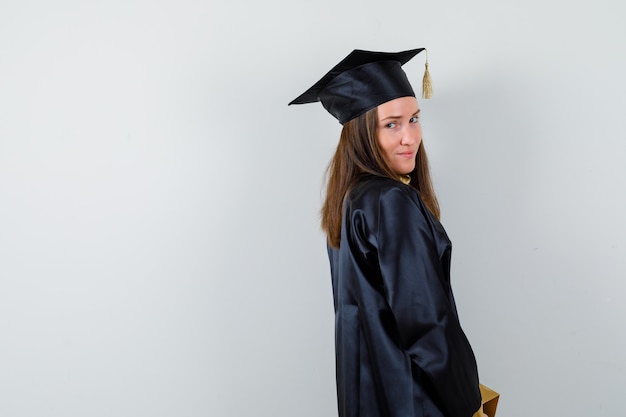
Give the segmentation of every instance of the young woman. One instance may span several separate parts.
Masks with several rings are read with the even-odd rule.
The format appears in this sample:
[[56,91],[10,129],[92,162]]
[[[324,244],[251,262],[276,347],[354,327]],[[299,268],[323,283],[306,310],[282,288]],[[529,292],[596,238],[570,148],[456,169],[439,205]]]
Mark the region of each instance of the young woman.
[[401,66],[424,49],[417,49],[398,53],[386,53],[355,50],[312,87],[290,104],[299,104],[319,101],[343,126],[337,150],[329,165],[326,197],[322,210],[322,225],[327,235],[336,315],[336,363],[339,416],[344,417],[471,417],[476,413],[480,415],[481,400],[475,356],[459,322],[450,283],[450,262],[451,244],[439,220],[439,207],[432,187],[419,118],[420,109],[412,88]]

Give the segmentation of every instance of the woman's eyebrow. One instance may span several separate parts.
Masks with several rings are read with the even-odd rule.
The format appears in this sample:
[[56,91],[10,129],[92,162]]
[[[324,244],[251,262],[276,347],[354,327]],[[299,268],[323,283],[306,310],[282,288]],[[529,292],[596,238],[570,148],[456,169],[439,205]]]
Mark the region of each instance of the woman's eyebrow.
[[[387,116],[383,118],[380,119],[381,122],[386,120],[389,119],[399,119],[403,117],[401,116],[397,116],[393,115],[391,116]],[[421,109],[418,109],[417,111],[412,114],[412,116],[414,116],[419,115],[419,114],[421,111]]]
[[381,119],[380,120],[380,121],[384,121],[388,119],[399,119],[403,116],[388,116],[386,117],[385,117]]

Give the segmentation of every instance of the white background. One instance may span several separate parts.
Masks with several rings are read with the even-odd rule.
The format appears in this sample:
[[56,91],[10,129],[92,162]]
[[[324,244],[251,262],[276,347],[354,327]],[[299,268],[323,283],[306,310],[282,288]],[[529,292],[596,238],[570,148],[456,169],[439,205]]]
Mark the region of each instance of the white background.
[[[454,243],[453,278],[461,319],[478,357],[482,381],[502,393],[498,416],[626,416],[623,394],[626,387],[626,134],[626,71],[624,3],[619,1],[341,1],[83,1],[0,1],[0,415],[4,417],[47,416],[206,416],[307,417],[336,415],[331,289],[324,238],[318,227],[323,172],[337,142],[341,126],[318,105],[285,106],[354,48],[389,51],[428,47],[435,97],[422,103],[424,135],[443,212],[443,221]],[[422,54],[404,66],[416,88],[422,79]]]

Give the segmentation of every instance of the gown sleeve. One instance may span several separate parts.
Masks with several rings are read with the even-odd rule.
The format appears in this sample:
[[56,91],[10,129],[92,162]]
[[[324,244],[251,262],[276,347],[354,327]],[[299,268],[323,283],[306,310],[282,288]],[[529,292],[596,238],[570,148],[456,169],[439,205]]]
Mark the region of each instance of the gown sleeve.
[[376,232],[379,262],[386,300],[394,317],[400,342],[410,358],[429,379],[448,415],[455,417],[471,417],[480,406],[480,396],[475,357],[468,341],[459,323],[449,281],[449,268],[450,244],[440,224],[431,216],[415,192],[402,186],[389,189],[381,195],[378,209],[378,226]]

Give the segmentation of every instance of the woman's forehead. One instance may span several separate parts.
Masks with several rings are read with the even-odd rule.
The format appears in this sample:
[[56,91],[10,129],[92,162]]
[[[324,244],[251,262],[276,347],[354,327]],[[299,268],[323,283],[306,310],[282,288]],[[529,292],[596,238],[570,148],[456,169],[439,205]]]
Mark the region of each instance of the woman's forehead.
[[401,116],[412,115],[419,111],[419,107],[416,97],[403,97],[392,100],[384,103],[378,106],[378,117],[381,119],[388,117]]

